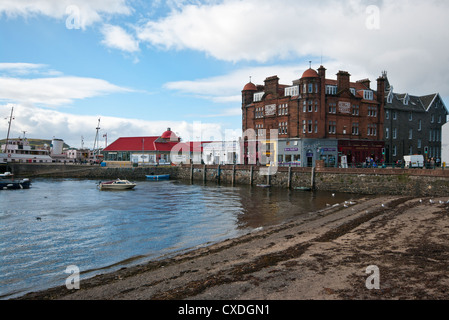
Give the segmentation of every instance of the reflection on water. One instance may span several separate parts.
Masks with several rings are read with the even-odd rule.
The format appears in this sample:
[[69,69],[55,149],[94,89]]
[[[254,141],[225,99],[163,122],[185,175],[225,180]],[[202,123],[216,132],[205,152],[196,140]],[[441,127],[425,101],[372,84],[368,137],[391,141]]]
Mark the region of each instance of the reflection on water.
[[334,198],[328,193],[315,193],[272,188],[268,189],[246,186],[231,187],[212,184],[192,185],[177,181],[139,182],[135,190],[121,191],[99,191],[96,187],[97,181],[64,179],[36,179],[29,190],[0,191],[1,206],[0,211],[0,297],[4,299],[34,291],[65,284],[67,266],[74,265],[79,267],[84,277],[89,277],[101,272],[111,271],[127,265],[159,258],[182,251],[242,235],[256,228],[270,226],[324,208],[328,204],[340,203],[354,196],[338,193]]

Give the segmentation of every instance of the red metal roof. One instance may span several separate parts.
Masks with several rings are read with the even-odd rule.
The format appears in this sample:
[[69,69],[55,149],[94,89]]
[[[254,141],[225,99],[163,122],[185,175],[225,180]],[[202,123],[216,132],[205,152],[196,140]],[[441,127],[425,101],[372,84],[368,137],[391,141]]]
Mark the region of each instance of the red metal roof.
[[158,137],[121,137],[112,143],[106,148],[102,151],[108,152],[119,151],[152,151],[171,152],[175,145],[179,151],[185,151],[202,152],[204,143],[210,143],[210,141],[202,142],[185,142],[187,143],[172,141],[162,142],[165,140]]
[[314,78],[319,77],[318,73],[314,70],[310,68],[310,69],[307,70],[303,73],[302,78]]

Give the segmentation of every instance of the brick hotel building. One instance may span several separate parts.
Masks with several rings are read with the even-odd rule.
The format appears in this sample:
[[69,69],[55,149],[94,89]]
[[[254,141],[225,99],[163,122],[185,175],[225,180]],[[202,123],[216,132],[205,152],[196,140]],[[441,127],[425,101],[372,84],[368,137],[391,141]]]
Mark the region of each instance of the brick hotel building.
[[[379,162],[384,159],[384,135],[385,76],[377,78],[376,90],[372,90],[369,78],[351,83],[349,72],[339,70],[336,80],[326,78],[326,69],[321,65],[317,72],[311,68],[305,71],[300,79],[294,80],[291,85],[280,84],[277,76],[269,77],[265,80],[264,85],[246,84],[242,92],[242,127],[244,134],[249,129],[254,129],[257,136],[266,135],[267,151],[275,153],[275,158],[278,164],[283,165],[291,164],[305,167],[314,165],[316,160],[324,160],[327,166],[337,166],[341,160],[341,155],[345,155],[348,165],[365,162],[366,158],[370,157]],[[248,147],[248,137],[244,136],[244,144],[241,163],[254,163]],[[271,129],[278,130],[278,141],[270,140],[269,134]]]

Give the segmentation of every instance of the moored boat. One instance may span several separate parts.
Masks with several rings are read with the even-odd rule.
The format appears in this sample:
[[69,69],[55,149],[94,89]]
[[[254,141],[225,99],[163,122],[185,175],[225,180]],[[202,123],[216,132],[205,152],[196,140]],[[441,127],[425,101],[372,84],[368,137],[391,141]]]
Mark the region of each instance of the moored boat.
[[14,180],[13,175],[13,174],[9,172],[4,172],[6,173],[0,174],[0,190],[4,190],[25,189],[29,189],[31,184],[30,180],[26,178],[22,179]]
[[116,180],[104,182],[99,182],[98,186],[100,190],[128,190],[132,189],[137,185],[127,180],[116,179],[118,180]]
[[146,175],[147,180],[157,180],[155,181],[162,180],[169,180],[170,176],[171,175],[167,174],[165,175]]

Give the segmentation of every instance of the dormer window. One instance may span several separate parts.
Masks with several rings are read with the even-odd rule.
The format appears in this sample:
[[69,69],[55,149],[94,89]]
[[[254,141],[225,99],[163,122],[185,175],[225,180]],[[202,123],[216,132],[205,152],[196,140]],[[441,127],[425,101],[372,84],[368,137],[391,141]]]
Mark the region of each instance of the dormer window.
[[254,96],[253,101],[256,102],[262,101],[262,100],[264,93],[265,92],[258,92],[260,93],[255,93]]
[[326,94],[329,95],[336,95],[337,91],[337,86],[329,85],[328,85],[326,87]]
[[350,88],[350,92],[355,96],[356,95],[356,91],[355,88]]
[[373,100],[373,91],[369,90],[363,90],[363,96],[365,100]]

